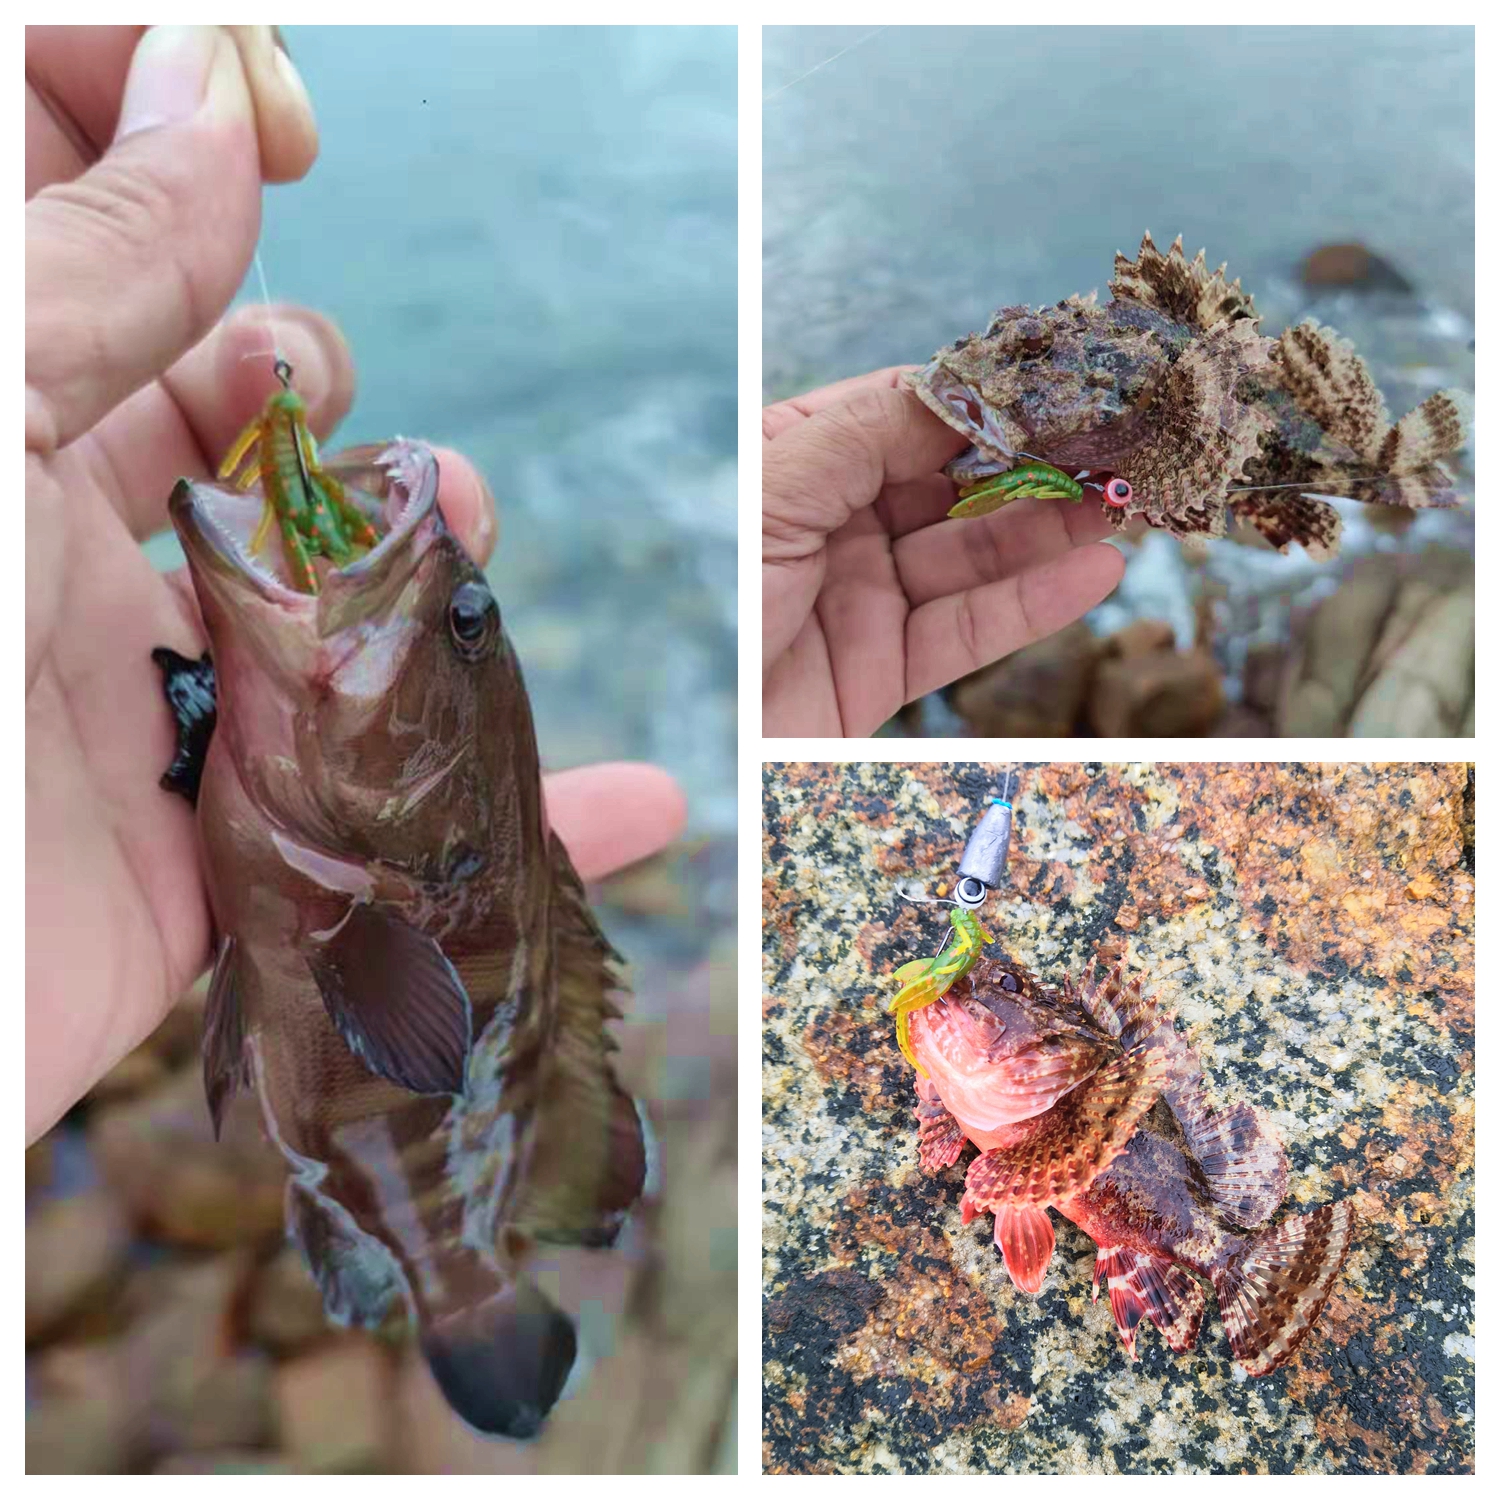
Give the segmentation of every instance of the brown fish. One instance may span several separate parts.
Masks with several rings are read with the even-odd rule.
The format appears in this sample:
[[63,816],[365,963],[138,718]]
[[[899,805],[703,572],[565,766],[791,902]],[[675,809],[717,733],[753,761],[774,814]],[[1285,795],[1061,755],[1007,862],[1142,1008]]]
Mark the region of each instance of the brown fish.
[[1039,1291],[1056,1242],[1047,1209],[1054,1206],[1096,1242],[1095,1290],[1103,1277],[1126,1350],[1135,1359],[1135,1330],[1142,1317],[1151,1318],[1175,1352],[1193,1347],[1205,1310],[1201,1276],[1213,1285],[1234,1356],[1252,1376],[1268,1373],[1289,1357],[1318,1317],[1350,1247],[1354,1222],[1351,1204],[1340,1202],[1263,1227],[1282,1201],[1288,1176],[1284,1151],[1249,1104],[1214,1110],[1208,1101],[1197,1057],[1135,981],[1124,984],[1119,970],[1099,974],[1080,992],[1069,979],[1057,988],[1004,956],[984,958],[939,1001],[910,1015],[911,1044],[928,1077],[917,1079],[919,1159],[930,1174],[956,1162],[970,1140],[982,1151],[967,1169],[962,1218],[993,1212],[996,1238],[1013,1283],[1028,1294]]
[[[1472,398],[1462,391],[1437,392],[1394,425],[1368,369],[1350,344],[1332,330],[1307,320],[1274,339],[1262,335],[1253,299],[1219,270],[1209,273],[1202,251],[1189,263],[1178,238],[1163,256],[1147,233],[1134,261],[1117,253],[1109,304],[1074,295],[1048,308],[1001,308],[984,332],[960,338],[907,378],[922,402],[974,444],[945,470],[959,485],[970,485],[1036,458],[1082,483],[1118,528],[1134,515],[1175,535],[1224,535],[1230,515],[1251,524],[1279,551],[1298,541],[1315,557],[1337,553],[1341,518],[1322,495],[1409,508],[1455,505],[1454,480],[1444,461],[1463,447],[1471,430]],[[1115,500],[1112,480],[1127,481]]]
[[[481,1432],[522,1438],[538,1431],[576,1357],[573,1324],[539,1288],[531,1271],[543,1245],[609,1245],[642,1190],[645,1167],[641,1120],[611,1070],[612,952],[591,916],[578,878],[546,819],[528,697],[493,594],[436,509],[437,463],[429,448],[400,440],[323,462],[379,523],[379,545],[342,569],[321,560],[319,593],[292,588],[280,543],[252,547],[261,497],[183,480],[170,503],[211,642],[218,708],[198,796],[198,819],[219,946],[206,1013],[203,1074],[216,1128],[235,1089],[256,1090],[268,1131],[292,1165],[287,1215],[336,1322],[377,1325],[398,1296],[409,1306],[434,1375],[454,1409]],[[193,768],[178,764],[173,785],[191,783]],[[186,716],[202,738],[202,701]]]

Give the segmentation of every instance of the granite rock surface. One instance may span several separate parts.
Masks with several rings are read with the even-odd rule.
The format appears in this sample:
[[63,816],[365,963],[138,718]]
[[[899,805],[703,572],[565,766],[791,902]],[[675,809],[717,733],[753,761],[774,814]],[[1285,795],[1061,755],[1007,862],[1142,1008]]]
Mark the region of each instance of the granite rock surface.
[[885,1011],[895,967],[941,942],[946,909],[904,901],[895,887],[948,881],[1001,769],[990,765],[768,765],[764,791],[764,1468],[774,1472],[1083,1472],[1472,1473],[1474,1444],[1473,778],[1465,765],[1052,765],[1022,768],[1007,887],[984,909],[989,927],[1015,957],[1046,975],[1077,974],[1096,953],[1125,958],[1198,1048],[1216,1104],[1249,1100],[1265,1113],[1287,1146],[1292,1173],[1284,1213],[1351,1197],[1359,1217],[1356,1244],[1319,1322],[1288,1365],[1255,1380],[1233,1365],[1213,1297],[1196,1348],[1178,1357],[1143,1323],[1137,1364],[1127,1361],[1105,1300],[1089,1301],[1093,1243],[1056,1213],[1057,1253],[1038,1297],[1018,1293],[1004,1273],[987,1215],[964,1227],[958,1210],[966,1159],[932,1178],[918,1168],[912,1082]]

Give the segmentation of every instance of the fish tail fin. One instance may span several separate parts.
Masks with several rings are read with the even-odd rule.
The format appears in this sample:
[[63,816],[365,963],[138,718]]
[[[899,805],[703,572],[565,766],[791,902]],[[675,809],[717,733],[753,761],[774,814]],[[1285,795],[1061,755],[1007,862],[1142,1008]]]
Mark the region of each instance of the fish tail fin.
[[422,1328],[420,1343],[429,1368],[451,1408],[474,1429],[489,1436],[528,1439],[536,1436],[563,1389],[577,1354],[577,1339],[573,1323],[528,1281],[507,1285],[476,1307],[468,1307],[437,1317]]
[[1097,1299],[1099,1281],[1104,1279],[1116,1324],[1130,1360],[1136,1360],[1135,1330],[1142,1317],[1149,1317],[1174,1352],[1183,1353],[1195,1345],[1205,1311],[1206,1297],[1203,1288],[1192,1275],[1171,1261],[1127,1246],[1099,1246],[1093,1277],[1093,1297]]
[[1251,1376],[1265,1375],[1289,1358],[1318,1318],[1350,1248],[1356,1221],[1352,1205],[1347,1199],[1289,1219],[1256,1235],[1222,1268],[1213,1273],[1212,1279],[1233,1354]]

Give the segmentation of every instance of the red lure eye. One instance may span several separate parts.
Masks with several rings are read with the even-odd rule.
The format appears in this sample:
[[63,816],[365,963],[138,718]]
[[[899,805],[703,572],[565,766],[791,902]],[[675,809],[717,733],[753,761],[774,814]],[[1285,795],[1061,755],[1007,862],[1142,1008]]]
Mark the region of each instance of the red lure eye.
[[1134,492],[1128,482],[1118,477],[1109,481],[1103,490],[1103,498],[1106,504],[1119,508],[1123,507],[1130,503]]

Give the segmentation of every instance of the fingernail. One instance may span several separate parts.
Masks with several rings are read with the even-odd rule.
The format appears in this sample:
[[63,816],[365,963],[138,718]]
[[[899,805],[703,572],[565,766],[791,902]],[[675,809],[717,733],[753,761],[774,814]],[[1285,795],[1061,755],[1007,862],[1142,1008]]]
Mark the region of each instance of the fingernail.
[[498,511],[496,499],[482,475],[479,480],[481,495],[481,504],[476,526],[475,544],[479,556],[487,560],[494,550],[498,532]]
[[273,51],[275,68],[279,77],[295,107],[304,114],[309,127],[314,127],[315,116],[311,98],[297,69],[282,46],[278,45]]
[[149,29],[139,41],[131,62],[115,140],[149,129],[180,122],[195,114],[205,99],[219,40],[217,28],[205,26],[160,26]]

